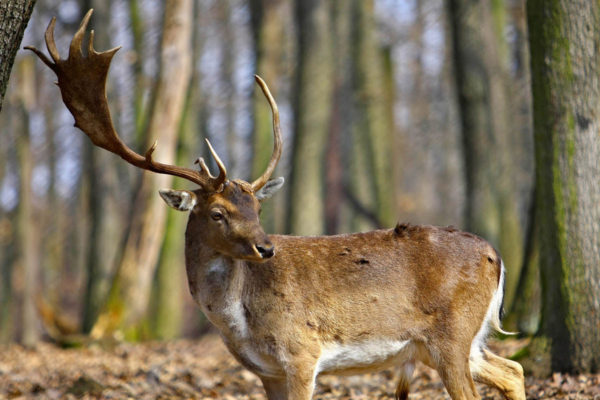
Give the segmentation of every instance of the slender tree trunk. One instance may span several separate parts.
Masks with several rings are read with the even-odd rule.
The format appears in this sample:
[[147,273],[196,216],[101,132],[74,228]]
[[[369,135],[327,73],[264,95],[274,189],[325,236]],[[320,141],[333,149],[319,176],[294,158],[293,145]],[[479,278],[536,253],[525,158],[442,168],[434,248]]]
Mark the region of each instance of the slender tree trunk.
[[504,1],[476,2],[465,0],[449,0],[449,11],[452,27],[454,54],[454,64],[459,102],[463,138],[467,197],[466,202],[466,229],[484,237],[500,250],[508,271],[506,285],[505,305],[510,307],[518,280],[522,257],[522,233],[514,188],[510,182],[513,178],[511,152],[511,127],[508,109],[509,101],[507,87],[507,47],[503,36],[505,15]]
[[349,215],[344,219],[344,187],[350,184],[344,180],[349,176],[352,157],[351,135],[352,119],[352,86],[351,43],[352,9],[353,5],[351,1],[334,2],[333,9],[333,17],[335,33],[333,37],[333,43],[335,76],[331,126],[327,141],[325,165],[325,184],[327,188],[325,192],[325,226],[327,234],[334,234],[351,229],[347,222],[352,219]]
[[[256,73],[263,78],[268,85],[274,97],[278,99],[279,90],[278,79],[283,74],[282,67],[282,60],[284,56],[285,34],[285,20],[282,9],[285,3],[281,0],[251,0],[250,5],[254,43],[254,48],[256,56]],[[252,95],[254,126],[253,132],[252,161],[251,176],[246,177],[250,180],[261,175],[264,171],[272,154],[273,144],[273,138],[271,110],[260,89],[256,87]],[[282,198],[278,196],[263,204],[261,216],[261,224],[266,232],[276,232],[276,208],[281,202]]]
[[[114,156],[86,141],[84,145],[84,177],[82,181],[82,190],[87,202],[86,206],[89,214],[89,229],[86,253],[86,282],[83,307],[82,330],[87,333],[92,329],[110,287],[110,275],[115,265],[123,232],[123,225],[119,213],[114,205],[115,197],[124,195],[120,189],[116,188],[117,173]],[[83,15],[91,6],[95,10],[92,21],[94,27],[101,27],[108,26],[110,19],[111,1],[100,1],[88,0],[82,7]],[[96,47],[102,49],[111,47],[108,29],[96,29],[95,42]],[[113,86],[108,82],[109,97]]]
[[10,0],[10,1],[0,1],[0,110],[1,112],[4,97],[11,71],[16,54],[19,49],[24,32],[29,20],[35,4],[35,0]]
[[[187,215],[169,208],[163,244],[156,273],[154,289],[152,297],[152,312],[149,318],[152,338],[163,339],[172,339],[180,336],[185,323],[188,327],[191,321],[184,321],[184,298],[187,294],[186,286],[185,269],[180,267],[184,265],[184,233],[187,220]],[[177,165],[184,165],[198,155],[194,152],[200,147],[204,148],[204,138],[208,136],[205,124],[207,120],[205,100],[200,90],[198,90],[200,78],[198,70],[193,68],[187,92],[184,109],[179,128],[179,143],[177,153]],[[199,64],[203,51],[205,37],[202,24],[198,23],[193,27],[192,36],[192,57],[193,65]],[[175,180],[174,189],[184,189],[189,188],[189,183]],[[199,22],[201,10],[198,3],[195,3],[194,19]],[[200,322],[197,329],[202,329]]]
[[139,140],[141,135],[145,132],[145,126],[147,122],[146,114],[147,108],[144,103],[145,79],[142,63],[145,58],[143,45],[144,41],[144,22],[139,5],[138,0],[129,0],[129,10],[133,40],[133,46],[135,53],[134,61],[132,63],[132,72],[135,78],[133,102],[135,121],[136,142],[141,142],[144,140]]
[[326,142],[330,125],[333,89],[332,72],[331,16],[328,2],[313,0],[295,0],[295,10],[298,32],[298,62],[296,95],[294,107],[296,117],[294,131],[294,139],[292,169],[290,183],[289,210],[289,231],[295,234],[310,235],[318,235],[324,232],[324,160]]
[[[127,328],[135,327],[143,317],[148,307],[154,273],[156,268],[166,221],[167,209],[157,194],[158,188],[169,187],[172,180],[170,176],[145,173],[142,179],[142,184],[135,201],[133,220],[122,258],[111,288],[108,301],[92,330],[92,336],[101,337],[118,329],[134,335],[136,330],[127,332]],[[160,69],[155,95],[154,110],[151,115],[147,137],[149,145],[160,138],[159,144],[154,154],[155,159],[165,163],[174,163],[176,149],[178,128],[191,71],[191,33],[193,9],[191,0],[168,0],[165,5],[165,12],[160,61]]]
[[528,21],[530,38],[536,165],[536,182],[540,243],[540,268],[543,300],[541,329],[533,347],[538,353],[550,355],[545,372],[558,371],[577,373],[599,371],[600,365],[600,247],[600,79],[600,8],[598,1],[576,0],[543,1],[529,0],[528,5]]
[[220,38],[224,44],[220,73],[220,80],[222,100],[224,102],[225,122],[224,132],[226,147],[226,156],[225,163],[232,176],[238,176],[239,163],[236,156],[236,149],[238,146],[238,138],[236,134],[235,123],[236,114],[235,99],[235,80],[234,73],[236,54],[237,51],[235,30],[232,19],[233,9],[235,6],[231,0],[223,0],[219,2],[219,10],[221,23],[219,29],[219,34]]
[[539,250],[537,228],[535,222],[535,215],[536,211],[534,189],[535,181],[532,110],[530,84],[531,80],[526,11],[525,1],[512,2],[510,11],[514,34],[513,55],[512,59],[513,69],[512,78],[514,82],[511,86],[510,96],[512,100],[510,110],[513,121],[511,133],[514,145],[511,151],[517,173],[514,177],[514,183],[515,191],[521,199],[520,210],[529,210],[523,213],[526,227],[524,241],[522,267],[513,303],[505,320],[505,326],[510,330],[516,330],[523,334],[532,335],[537,331],[541,307],[539,273]]
[[15,328],[13,307],[15,302],[12,281],[14,271],[14,267],[17,255],[16,248],[17,241],[13,232],[17,219],[14,212],[12,215],[4,214],[0,220],[1,229],[0,238],[0,336],[0,343],[11,343],[14,339],[14,326]]
[[390,226],[394,223],[396,216],[394,204],[394,191],[391,182],[393,173],[391,151],[393,123],[389,120],[386,105],[386,100],[382,49],[377,40],[375,26],[374,0],[353,0],[352,27],[352,42],[353,46],[352,57],[355,107],[354,112],[356,116],[355,130],[356,152],[364,152],[365,164],[365,170],[355,172],[365,174],[366,179],[355,188],[356,197],[361,200],[361,193],[372,192],[371,199],[364,197],[364,203],[377,217],[378,225]]
[[35,161],[33,155],[30,135],[29,116],[34,100],[34,93],[31,84],[34,80],[34,74],[33,59],[23,59],[19,65],[22,79],[18,89],[19,95],[18,100],[19,120],[22,125],[16,129],[19,133],[16,140],[20,171],[19,201],[18,216],[18,249],[19,253],[20,277],[23,283],[23,287],[20,298],[22,331],[19,339],[25,346],[32,346],[38,341],[40,334],[38,323],[39,323],[35,304],[36,297],[39,293],[39,266],[40,256],[38,251],[39,235],[35,221],[32,184],[32,174]]

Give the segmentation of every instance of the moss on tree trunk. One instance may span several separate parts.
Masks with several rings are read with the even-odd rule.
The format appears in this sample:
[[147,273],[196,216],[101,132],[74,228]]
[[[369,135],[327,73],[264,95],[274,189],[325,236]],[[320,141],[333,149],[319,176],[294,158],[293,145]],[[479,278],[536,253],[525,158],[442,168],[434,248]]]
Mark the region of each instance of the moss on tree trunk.
[[540,269],[543,301],[541,330],[533,347],[534,351],[541,352],[545,349],[551,353],[545,371],[592,372],[600,369],[600,129],[600,2],[584,0],[557,0],[551,1],[529,0],[528,5],[528,19],[530,39],[536,156],[537,201],[540,238]]

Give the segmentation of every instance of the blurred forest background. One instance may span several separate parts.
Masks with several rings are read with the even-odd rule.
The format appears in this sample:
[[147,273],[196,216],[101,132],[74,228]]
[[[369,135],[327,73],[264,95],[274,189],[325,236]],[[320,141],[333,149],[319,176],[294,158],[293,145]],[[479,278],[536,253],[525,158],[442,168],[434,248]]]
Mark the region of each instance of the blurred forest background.
[[[265,79],[280,107],[285,148],[275,176],[286,177],[285,189],[265,204],[261,219],[266,232],[306,235],[331,234],[393,227],[397,221],[455,226],[481,235],[501,251],[508,271],[505,306],[509,313],[504,325],[525,334],[534,334],[540,325],[543,295],[538,265],[541,227],[534,193],[536,167],[526,1],[354,0],[343,1],[287,0],[37,0],[22,43],[44,49],[43,33],[51,17],[57,17],[55,38],[60,52],[66,57],[69,42],[87,9],[95,9],[90,25],[95,31],[95,46],[99,51],[122,45],[112,64],[106,91],[117,131],[127,144],[142,154],[156,138],[159,143],[154,159],[189,167],[198,156],[207,156],[203,138],[209,138],[233,177],[249,180],[263,172],[272,150],[271,114],[266,101],[254,83],[253,73]],[[208,328],[198,308],[191,304],[184,273],[183,242],[187,216],[168,209],[156,193],[160,187],[189,188],[189,182],[144,173],[94,145],[73,125],[73,118],[61,101],[53,73],[30,52],[18,51],[0,115],[0,342],[18,341],[29,344],[48,336],[60,340],[82,333],[97,338],[111,335],[132,340],[197,336]],[[599,234],[598,203],[591,203],[590,230]],[[597,168],[584,174],[587,184],[598,193]],[[584,276],[593,290],[599,285],[597,268]],[[598,151],[598,120],[593,118],[596,140],[590,147]],[[589,240],[598,261],[598,238]],[[589,303],[596,315],[600,309],[597,298]],[[590,10],[597,30],[598,9]],[[598,349],[598,332],[589,342]],[[588,326],[598,327],[598,315]]]

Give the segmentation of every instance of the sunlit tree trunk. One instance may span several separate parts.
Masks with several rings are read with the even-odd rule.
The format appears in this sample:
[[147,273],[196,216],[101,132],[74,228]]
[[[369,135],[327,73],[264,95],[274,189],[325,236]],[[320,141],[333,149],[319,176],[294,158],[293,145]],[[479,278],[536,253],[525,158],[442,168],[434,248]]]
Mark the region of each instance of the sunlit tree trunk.
[[36,0],[10,0],[10,1],[0,1],[0,110],[2,110],[2,105],[10,74],[16,54],[20,47],[21,41],[35,4]]
[[308,235],[316,235],[324,233],[324,163],[325,147],[330,124],[333,89],[332,70],[331,16],[329,3],[315,0],[296,0],[295,5],[295,15],[298,31],[298,64],[296,85],[294,140],[289,202],[289,231],[295,234]]
[[548,355],[545,372],[558,371],[577,373],[598,371],[600,367],[600,251],[600,82],[600,3],[583,0],[561,0],[553,2],[530,0],[527,7],[530,41],[536,164],[538,223],[540,243],[539,251],[543,301],[541,330],[534,344],[536,356]]
[[[107,303],[92,330],[92,336],[100,337],[119,329],[134,338],[137,330],[126,330],[135,326],[143,317],[148,306],[154,273],[156,268],[166,221],[167,208],[157,194],[157,189],[171,186],[172,179],[168,176],[144,173],[141,186],[135,201],[133,219],[120,264],[113,282]],[[147,139],[148,148],[155,140],[160,139],[153,157],[160,162],[174,164],[178,129],[191,72],[191,51],[190,47],[193,9],[191,0],[170,0],[165,3],[165,13],[161,46],[160,69],[156,86],[155,99],[148,126]]]
[[500,250],[508,271],[506,283],[505,303],[508,308],[512,302],[522,261],[522,233],[517,204],[518,199],[511,181],[514,174],[511,155],[513,145],[510,118],[507,86],[508,72],[507,46],[504,37],[506,7],[503,0],[496,0],[489,2],[475,2],[463,0],[449,0],[449,10],[453,36],[454,62],[463,138],[467,197],[466,202],[466,228],[488,240]]

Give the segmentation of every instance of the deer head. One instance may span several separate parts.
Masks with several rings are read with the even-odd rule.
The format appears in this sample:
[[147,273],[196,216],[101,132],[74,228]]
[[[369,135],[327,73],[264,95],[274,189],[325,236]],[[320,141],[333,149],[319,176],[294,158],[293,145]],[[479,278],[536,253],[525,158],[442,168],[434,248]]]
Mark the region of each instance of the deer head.
[[90,33],[87,55],[83,54],[81,47],[87,26],[93,10],[89,10],[83,19],[71,42],[67,59],[61,59],[54,40],[55,17],[49,23],[45,35],[45,40],[51,59],[34,47],[24,47],[34,52],[56,74],[63,101],[75,119],[75,125],[83,131],[95,145],[118,155],[129,163],[139,168],[162,174],[168,174],[186,179],[198,185],[199,189],[192,191],[161,190],[160,194],[169,206],[180,211],[191,211],[190,219],[203,225],[204,242],[219,252],[235,258],[256,261],[261,261],[272,257],[274,253],[273,246],[259,223],[260,202],[269,197],[283,185],[283,178],[269,180],[281,156],[282,146],[278,108],[265,82],[260,77],[254,76],[273,110],[274,149],[265,172],[252,183],[241,180],[229,180],[225,166],[207,139],[207,144],[219,170],[219,175],[213,176],[202,157],[197,159],[198,170],[175,166],[154,161],[152,155],[156,147],[156,141],[143,156],[128,147],[120,138],[113,125],[106,97],[106,80],[112,58],[119,48],[98,53],[93,47],[94,31]]

